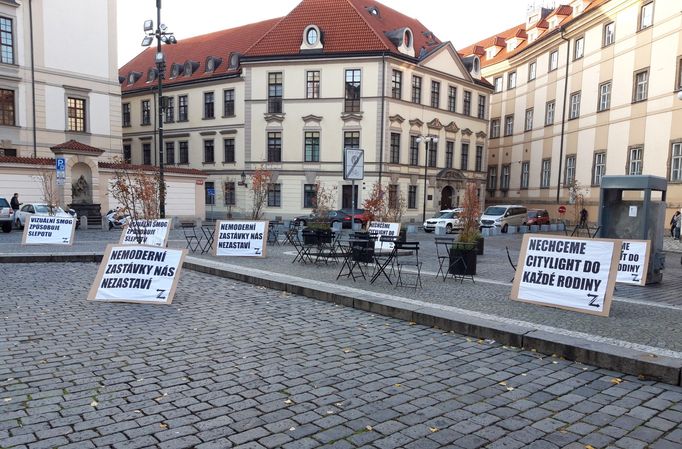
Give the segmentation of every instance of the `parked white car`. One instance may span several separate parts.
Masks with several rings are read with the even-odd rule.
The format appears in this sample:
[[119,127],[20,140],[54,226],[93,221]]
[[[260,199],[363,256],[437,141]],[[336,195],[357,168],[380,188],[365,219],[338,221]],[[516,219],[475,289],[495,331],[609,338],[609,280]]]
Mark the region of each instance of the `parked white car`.
[[8,201],[4,198],[0,197],[0,224],[3,232],[7,233],[11,232],[14,219],[14,213]]
[[54,216],[62,218],[70,218],[73,216],[66,212],[60,207],[52,207],[52,213],[50,213],[50,207],[44,203],[25,203],[17,213],[14,219],[17,226],[22,229],[30,216]]
[[451,233],[462,229],[463,225],[460,219],[460,216],[463,210],[462,208],[455,208],[457,209],[442,210],[438,216],[426,220],[423,225],[425,232],[429,233],[435,230],[436,226],[440,225],[445,227],[447,233]]

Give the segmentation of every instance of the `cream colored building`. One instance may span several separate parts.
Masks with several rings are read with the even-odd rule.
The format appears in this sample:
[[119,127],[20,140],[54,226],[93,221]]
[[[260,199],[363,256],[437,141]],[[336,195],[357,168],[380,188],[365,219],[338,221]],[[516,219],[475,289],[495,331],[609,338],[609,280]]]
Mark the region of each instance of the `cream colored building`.
[[[460,192],[468,180],[477,183],[484,194],[487,121],[491,85],[481,78],[478,57],[463,59],[448,42],[441,42],[418,21],[371,0],[336,0],[325,14],[319,14],[319,2],[304,0],[285,17],[184,40],[164,49],[167,67],[163,90],[170,102],[164,113],[165,164],[202,169],[209,175],[205,185],[207,214],[223,218],[228,211],[236,215],[249,214],[251,201],[250,176],[261,165],[274,172],[265,216],[289,218],[311,212],[315,180],[335,190],[336,208],[351,207],[351,182],[342,180],[343,147],[365,149],[365,179],[358,184],[358,208],[379,180],[389,192],[389,198],[403,197],[407,207],[403,221],[420,220],[423,212],[425,163],[427,172],[427,214],[460,203]],[[147,50],[120,69],[123,95],[123,153],[135,163],[158,163],[155,137],[156,89],[155,49]],[[416,141],[419,136],[439,137],[427,160],[425,143]],[[246,186],[240,184],[242,171],[246,176]]]
[[[464,55],[480,55],[483,75],[496,87],[491,102],[488,160],[487,203],[521,203],[530,206],[547,208],[552,216],[557,216],[557,203],[564,204],[569,201],[569,186],[576,181],[584,188],[591,219],[596,221],[600,179],[604,175],[645,174],[668,178],[668,210],[682,206],[682,103],[675,94],[682,89],[682,16],[679,2],[664,0],[566,0],[564,5],[552,10],[529,10],[527,22],[460,51]],[[568,81],[565,87],[567,64]]]

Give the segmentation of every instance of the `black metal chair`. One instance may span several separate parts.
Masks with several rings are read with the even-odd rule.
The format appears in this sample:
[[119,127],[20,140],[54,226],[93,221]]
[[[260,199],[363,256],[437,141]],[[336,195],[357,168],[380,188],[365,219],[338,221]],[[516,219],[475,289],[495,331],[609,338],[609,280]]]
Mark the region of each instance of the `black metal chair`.
[[[395,243],[394,258],[398,271],[398,276],[395,286],[413,287],[415,291],[417,287],[422,287],[421,274],[422,263],[419,258],[419,242],[403,242],[397,241]],[[410,276],[414,276],[414,283],[405,283],[404,279]],[[417,271],[416,272],[406,271],[406,267]]]
[[202,235],[196,233],[196,227],[195,223],[191,222],[184,222],[180,224],[187,244],[186,248],[193,252],[200,250],[202,254],[206,252],[204,248]]
[[456,238],[436,237],[434,241],[435,241],[438,262],[439,264],[439,269],[436,275],[436,277],[442,274],[444,282],[446,280],[449,273],[451,264],[450,259],[450,250]]

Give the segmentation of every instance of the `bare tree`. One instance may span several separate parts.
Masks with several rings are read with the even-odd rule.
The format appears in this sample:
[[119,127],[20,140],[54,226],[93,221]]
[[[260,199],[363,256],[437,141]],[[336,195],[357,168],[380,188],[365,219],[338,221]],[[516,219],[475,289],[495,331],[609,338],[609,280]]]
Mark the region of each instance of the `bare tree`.
[[313,200],[313,212],[318,216],[325,217],[331,210],[335,209],[337,190],[338,190],[336,185],[330,187],[325,185],[318,179],[316,179],[315,186],[315,196]]
[[394,195],[391,195],[391,191],[389,190],[388,200],[385,205],[386,205],[386,209],[384,215],[386,221],[392,222],[396,222],[400,223],[403,215],[406,209],[406,200],[399,188],[397,188]]
[[476,242],[480,235],[479,228],[480,204],[477,185],[473,182],[468,182],[465,187],[464,196],[462,204],[463,210],[460,216],[462,223],[462,228],[459,241],[466,243],[471,243]]
[[262,165],[255,170],[251,176],[251,180],[253,196],[251,215],[250,218],[254,220],[260,220],[263,216],[268,197],[268,192],[272,178],[272,172],[268,170]]
[[38,173],[34,178],[39,184],[42,201],[47,205],[50,215],[54,215],[56,209],[60,204],[60,202],[55,181],[55,175],[54,170],[41,166]]
[[573,207],[574,222],[578,223],[580,219],[580,212],[584,209],[585,203],[585,197],[589,194],[589,189],[581,184],[577,179],[573,179],[573,181],[567,185],[568,190],[569,194],[569,204],[573,204],[574,208]]

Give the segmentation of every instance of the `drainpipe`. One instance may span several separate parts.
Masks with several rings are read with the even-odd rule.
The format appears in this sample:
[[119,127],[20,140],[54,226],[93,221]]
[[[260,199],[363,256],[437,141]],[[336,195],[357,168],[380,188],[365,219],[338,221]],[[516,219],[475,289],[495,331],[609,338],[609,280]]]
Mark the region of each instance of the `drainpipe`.
[[31,77],[32,99],[32,126],[33,148],[33,157],[37,159],[37,143],[36,120],[36,110],[35,77],[34,54],[33,25],[32,0],[29,0],[29,17],[30,39],[31,67]]
[[385,112],[385,70],[385,53],[382,53],[382,73],[381,96],[381,119],[380,142],[380,147],[379,168],[378,181],[380,185],[382,181],[383,163],[384,139],[384,134],[385,120],[384,116]]
[[566,103],[567,98],[568,80],[569,72],[570,50],[570,40],[564,36],[565,31],[565,27],[562,26],[560,30],[561,32],[561,39],[566,40],[567,48],[565,76],[563,99],[562,116],[561,128],[559,162],[559,168],[557,185],[556,200],[558,205],[560,202],[560,194],[561,186],[562,168],[564,141],[567,101]]

